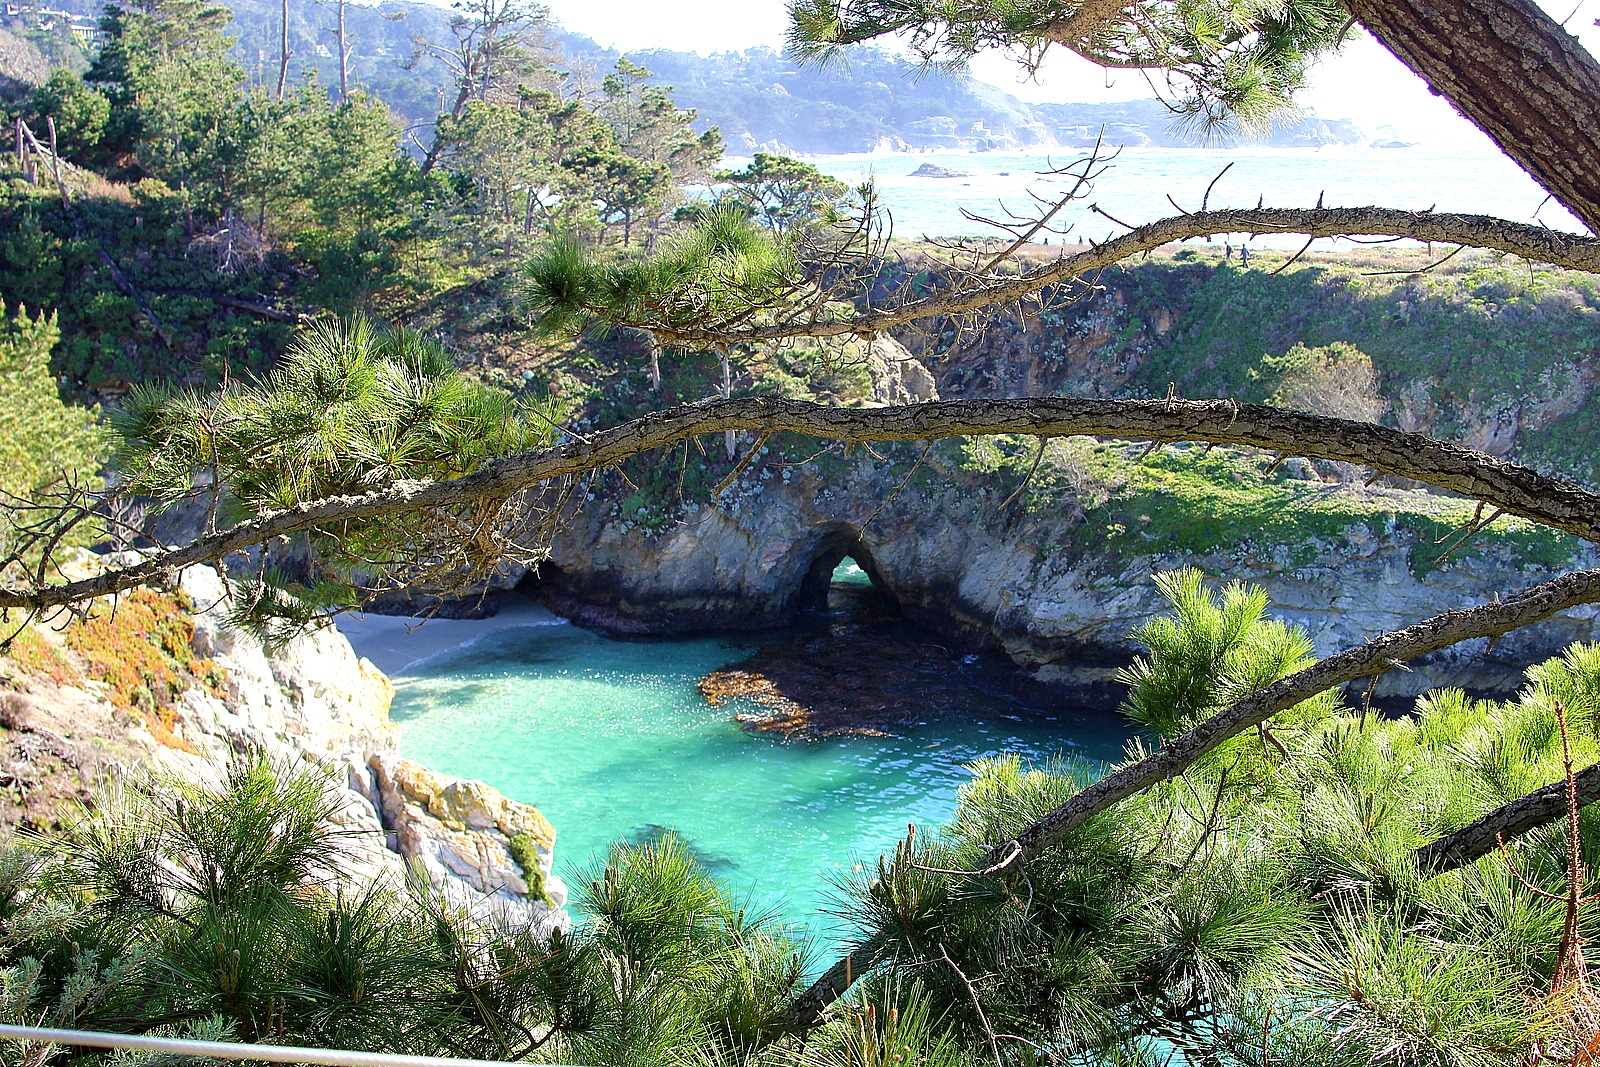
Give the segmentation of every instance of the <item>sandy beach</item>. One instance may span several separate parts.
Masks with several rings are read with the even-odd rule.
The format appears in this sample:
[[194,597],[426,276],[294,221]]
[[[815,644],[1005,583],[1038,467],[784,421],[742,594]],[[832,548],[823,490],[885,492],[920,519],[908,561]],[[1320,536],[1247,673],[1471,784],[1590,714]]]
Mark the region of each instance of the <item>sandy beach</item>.
[[566,621],[533,601],[514,593],[503,596],[501,609],[493,616],[483,619],[453,619],[437,618],[422,620],[411,617],[368,614],[346,614],[337,619],[337,627],[349,640],[358,656],[367,657],[389,677],[404,675],[438,654],[473,642],[488,634],[507,629],[532,626],[567,625]]

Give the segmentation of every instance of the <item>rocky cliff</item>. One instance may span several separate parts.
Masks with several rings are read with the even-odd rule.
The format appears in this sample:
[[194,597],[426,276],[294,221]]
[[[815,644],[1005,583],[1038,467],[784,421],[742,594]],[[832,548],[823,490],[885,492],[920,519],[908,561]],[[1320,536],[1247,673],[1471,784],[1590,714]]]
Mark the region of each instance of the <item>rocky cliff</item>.
[[[974,444],[935,447],[913,473],[914,447],[883,463],[868,452],[793,465],[816,448],[768,449],[714,506],[614,507],[604,493],[557,538],[550,566],[529,586],[578,620],[629,631],[782,624],[809,601],[831,565],[849,551],[910,616],[955,640],[1004,651],[1042,676],[1103,693],[1109,669],[1133,652],[1127,631],[1163,607],[1148,576],[1181,565],[1265,586],[1279,613],[1307,627],[1322,654],[1444,610],[1491,599],[1597,558],[1571,540],[1506,522],[1455,546],[1472,504],[1403,488],[1362,488],[1369,471],[1174,448],[1146,457],[1137,449],[1055,445],[1037,476],[1025,475],[1035,443],[1021,440],[997,450]],[[1600,406],[1600,290],[1584,277],[1547,269],[1516,274],[1491,257],[1467,255],[1440,272],[1410,273],[1430,263],[1419,250],[1346,257],[1315,254],[1279,275],[1288,252],[1266,253],[1261,269],[1239,270],[1237,249],[1190,250],[1099,274],[1096,294],[1076,302],[998,309],[982,323],[906,335],[909,353],[879,337],[869,362],[873,402],[1050,394],[1232,396],[1255,402],[1281,402],[1288,379],[1281,356],[1297,344],[1356,346],[1347,380],[1317,382],[1330,404],[1358,391],[1364,417],[1440,437],[1589,483],[1600,477],[1593,437]],[[1593,610],[1578,610],[1498,641],[1470,643],[1382,677],[1376,692],[1399,696],[1449,684],[1492,690],[1516,688],[1525,667],[1594,632]],[[885,274],[875,300],[906,283],[934,285],[940,268],[928,259]],[[1369,358],[1366,379],[1352,373]]]
[[[91,795],[93,781],[143,761],[200,780],[214,779],[233,753],[258,750],[285,764],[311,762],[327,769],[345,801],[335,821],[348,836],[351,878],[403,881],[413,869],[448,897],[481,910],[488,907],[513,922],[565,928],[565,887],[551,872],[555,831],[535,808],[510,800],[484,784],[442,776],[396,755],[397,729],[388,716],[394,687],[369,661],[357,657],[346,638],[330,626],[299,637],[280,650],[269,651],[257,638],[227,626],[228,592],[215,570],[198,566],[182,572],[172,604],[185,616],[162,634],[192,632],[192,650],[205,666],[206,684],[161,684],[162,697],[129,713],[117,707],[108,670],[76,661],[70,625],[54,651],[43,645],[51,670],[30,671],[23,655],[0,660],[0,711],[4,711],[3,759],[16,802],[9,820],[38,824],[58,816],[49,809],[75,792]],[[151,633],[129,633],[129,643],[159,638]],[[34,641],[60,636],[35,632]]]
[[[1211,575],[1259,583],[1271,594],[1274,613],[1307,627],[1322,655],[1434,614],[1523,588],[1557,572],[1563,560],[1531,557],[1513,540],[1470,545],[1434,566],[1420,565],[1435,538],[1404,521],[1425,494],[1306,483],[1290,500],[1350,496],[1370,510],[1341,529],[1289,539],[1239,537],[1201,548],[1159,543],[1144,551],[1139,530],[1119,529],[1086,497],[1066,492],[1034,511],[1003,505],[1008,486],[960,471],[931,469],[899,489],[908,468],[864,455],[824,470],[755,464],[718,505],[686,509],[680,521],[656,530],[591,509],[578,515],[557,536],[549,563],[524,587],[579,623],[632,634],[781,626],[817,599],[834,567],[848,554],[910,618],[969,647],[995,649],[1089,699],[1110,700],[1109,674],[1136,650],[1127,635],[1134,625],[1167,609],[1149,578],[1154,571],[1193,565]],[[1378,695],[1411,695],[1442,684],[1504,691],[1520,685],[1522,670],[1574,640],[1594,637],[1594,609],[1586,607],[1503,638],[1492,648],[1474,641],[1382,677]],[[1133,505],[1152,527],[1184,522],[1182,500],[1142,497]]]
[[[920,446],[810,457],[817,443],[771,441],[714,505],[642,499],[620,482],[587,501],[555,536],[550,559],[524,586],[557,612],[589,625],[632,634],[781,626],[820,601],[834,566],[850,555],[910,618],[968,647],[995,650],[1092,700],[1113,699],[1110,676],[1135,650],[1128,631],[1165,607],[1149,577],[1156,571],[1192,565],[1217,578],[1255,582],[1267,589],[1277,613],[1306,627],[1323,655],[1431,615],[1514,591],[1593,558],[1568,538],[1503,524],[1452,549],[1456,531],[1471,514],[1470,504],[1422,492],[1328,481],[1305,461],[1179,448],[1155,454],[1080,440],[1052,443],[1044,464],[1029,472],[1035,442],[944,442],[919,457]],[[1127,308],[1112,298],[1074,313],[1074,333],[1042,348],[1082,353],[1054,363],[1029,347],[1011,347],[1002,323],[980,379],[976,357],[945,358],[938,383],[913,354],[880,336],[868,358],[873,403],[905,403],[939,396],[1048,392],[1072,375],[1071,366],[1106,352]],[[1525,667],[1594,632],[1594,611],[1583,608],[1488,645],[1475,641],[1382,677],[1376,693],[1401,697],[1442,685],[1514,690]]]

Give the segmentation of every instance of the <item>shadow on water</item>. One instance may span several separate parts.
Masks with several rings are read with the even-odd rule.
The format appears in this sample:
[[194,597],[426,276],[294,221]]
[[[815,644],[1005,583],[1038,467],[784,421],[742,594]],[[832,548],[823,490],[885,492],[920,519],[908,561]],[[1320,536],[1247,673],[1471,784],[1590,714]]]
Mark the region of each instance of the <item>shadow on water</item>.
[[676,836],[687,852],[702,868],[721,878],[742,866],[738,860],[700,847],[676,828],[657,824],[644,824],[629,832],[626,839],[630,844],[643,846],[657,844],[672,836]]
[[[931,828],[949,819],[973,761],[1009,752],[1039,766],[1059,756],[1096,762],[1119,758],[1130,731],[1125,720],[1062,705],[1001,658],[963,656],[905,620],[840,560],[818,611],[785,633],[623,641],[567,624],[486,633],[476,644],[440,655],[398,682],[393,716],[404,723],[400,750],[442,773],[483,780],[515,799],[538,806],[557,828],[556,873],[573,880],[602,865],[611,842],[656,840],[671,827],[740,901],[778,912],[826,938],[838,937],[832,881],[891,848],[910,822]],[[739,728],[734,713],[759,710],[742,698],[723,708],[708,704],[696,684],[732,662],[791,642],[824,641],[821,651],[790,650],[782,659],[815,672],[811,684],[852,709],[882,693],[912,709],[908,722],[876,735],[846,734],[790,743]]]
[[741,699],[757,707],[738,716],[741,727],[796,741],[855,735],[881,736],[898,734],[947,719],[1051,723],[1097,717],[1093,710],[1064,707],[1059,695],[1031,678],[1003,655],[959,653],[932,632],[905,619],[894,597],[872,579],[872,565],[847,554],[834,565],[825,594],[812,584],[801,601],[810,607],[788,632],[763,641],[751,656],[705,678],[700,685],[708,700]]
[[[433,700],[445,701],[455,704],[469,704],[490,695],[493,689],[492,683],[486,680],[465,679],[461,680],[441,680],[434,683],[430,695]],[[397,700],[391,707],[390,718],[400,724],[425,713],[428,708]]]

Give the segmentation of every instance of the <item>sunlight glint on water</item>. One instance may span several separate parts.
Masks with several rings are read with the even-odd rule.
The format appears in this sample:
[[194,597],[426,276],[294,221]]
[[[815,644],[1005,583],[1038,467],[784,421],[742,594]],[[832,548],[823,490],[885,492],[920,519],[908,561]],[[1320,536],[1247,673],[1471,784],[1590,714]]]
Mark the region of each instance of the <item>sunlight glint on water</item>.
[[910,821],[932,827],[950,816],[968,761],[1008,750],[1041,761],[1059,752],[1098,760],[1118,757],[1124,735],[1116,721],[1100,717],[1023,718],[927,725],[902,738],[850,738],[791,744],[739,730],[730,718],[737,709],[708,707],[695,688],[701,675],[741,658],[747,647],[714,637],[674,641],[615,641],[567,624],[501,631],[429,661],[420,675],[398,679],[394,715],[402,728],[402,752],[443,773],[484,780],[516,799],[536,804],[558,829],[557,872],[570,881],[612,841],[676,829],[737,893],[816,927],[829,894],[826,878],[891,847]]

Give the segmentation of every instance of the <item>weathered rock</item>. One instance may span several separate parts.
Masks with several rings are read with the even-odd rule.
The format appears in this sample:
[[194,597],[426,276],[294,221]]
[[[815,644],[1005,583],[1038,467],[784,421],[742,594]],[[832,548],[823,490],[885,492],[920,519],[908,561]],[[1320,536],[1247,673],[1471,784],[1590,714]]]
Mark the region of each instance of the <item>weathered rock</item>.
[[[550,872],[555,830],[536,809],[511,801],[486,785],[437,774],[394,755],[398,732],[388,713],[395,688],[370,661],[356,656],[347,639],[330,625],[297,638],[282,649],[269,651],[257,638],[227,626],[229,590],[214,570],[197,566],[181,573],[179,585],[192,604],[195,652],[220,666],[226,678],[219,696],[198,685],[179,694],[173,709],[170,743],[160,743],[139,723],[118,722],[116,732],[127,738],[99,738],[99,748],[131,762],[142,757],[194,781],[217,784],[229,759],[238,752],[255,750],[284,766],[310,762],[338,774],[341,804],[330,820],[340,832],[340,862],[345,874],[359,883],[383,879],[398,889],[406,882],[408,861],[417,863],[437,888],[456,903],[547,930],[566,926],[565,888]],[[25,744],[62,743],[44,754],[54,761],[79,760],[81,753],[51,731],[46,713],[33,714],[35,700],[7,692],[0,715]],[[108,724],[117,718],[97,693],[74,689],[51,697],[58,708],[70,699],[90,709],[101,708]]]
[[[788,477],[748,476],[754,487],[730,492],[719,507],[686,511],[683,523],[658,533],[613,521],[597,507],[581,513],[555,537],[550,564],[524,587],[579,623],[635,634],[787,625],[845,554],[853,556],[908,617],[970,648],[999,650],[1091,703],[1117,699],[1110,675],[1137,650],[1127,634],[1135,625],[1168,609],[1149,577],[1156,571],[1192,565],[1212,575],[1258,583],[1271,595],[1274,613],[1307,628],[1322,655],[1438,613],[1531,586],[1555,573],[1516,557],[1510,549],[1474,544],[1422,574],[1411,564],[1416,535],[1401,527],[1378,532],[1363,526],[1297,545],[1237,543],[1204,553],[1100,551],[1092,542],[1061,544],[1084,514],[1077,500],[1064,496],[1055,508],[997,520],[997,501],[959,476],[901,488],[888,466],[864,454],[844,471],[793,469]],[[1375,695],[1408,696],[1442,684],[1505,692],[1519,686],[1524,668],[1595,634],[1595,609],[1579,608],[1502,638],[1490,650],[1485,641],[1470,642],[1382,676]],[[1394,495],[1396,506],[1406,506],[1406,490],[1373,490]],[[1593,565],[1590,551],[1571,563]]]
[[880,405],[892,405],[919,402],[939,399],[936,381],[924,365],[901,344],[887,334],[877,334],[867,350],[867,366],[872,380],[873,402]]
[[565,885],[551,871],[555,830],[536,808],[510,800],[484,783],[451,778],[394,755],[378,754],[369,761],[377,786],[384,827],[395,835],[398,851],[405,859],[419,865],[435,888],[474,906],[486,906],[519,923],[531,923],[548,929],[567,927]]
[[194,566],[181,574],[180,587],[193,603],[196,653],[223,664],[227,674],[226,701],[192,689],[184,695],[184,710],[204,725],[201,733],[225,737],[234,749],[248,744],[258,747],[290,746],[319,757],[352,751],[364,756],[394,747],[398,733],[388,714],[394,687],[372,663],[356,656],[348,641],[330,625],[299,637],[270,655],[257,637],[227,626],[227,589],[214,569]]

